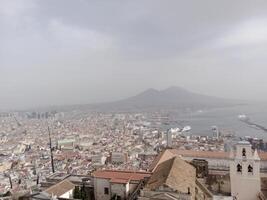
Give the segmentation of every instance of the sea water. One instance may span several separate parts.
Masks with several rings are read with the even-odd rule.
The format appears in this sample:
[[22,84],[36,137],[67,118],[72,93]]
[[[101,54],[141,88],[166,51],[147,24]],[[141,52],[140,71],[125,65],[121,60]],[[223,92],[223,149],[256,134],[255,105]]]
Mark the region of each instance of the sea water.
[[180,122],[179,126],[185,126],[189,125],[193,129],[189,132],[196,135],[212,135],[212,126],[217,126],[219,130],[225,133],[233,133],[239,137],[249,136],[263,139],[267,141],[267,132],[248,125],[241,121],[238,117],[240,114],[245,115],[253,122],[267,128],[267,104],[263,103],[259,103],[253,104],[240,105],[229,107],[212,109],[202,110],[183,115],[177,115],[176,118],[177,121]]

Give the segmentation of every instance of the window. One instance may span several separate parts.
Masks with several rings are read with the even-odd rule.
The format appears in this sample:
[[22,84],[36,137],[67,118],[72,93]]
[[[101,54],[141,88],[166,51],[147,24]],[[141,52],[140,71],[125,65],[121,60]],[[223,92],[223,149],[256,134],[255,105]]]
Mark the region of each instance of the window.
[[253,172],[253,168],[250,164],[248,167],[248,172],[251,173]]
[[104,190],[104,194],[108,195],[109,193],[109,188],[105,187]]
[[191,194],[190,189],[188,186],[188,194]]
[[242,167],[239,163],[237,166],[237,172],[242,172]]
[[242,151],[242,156],[245,157],[246,157],[246,149],[244,147]]

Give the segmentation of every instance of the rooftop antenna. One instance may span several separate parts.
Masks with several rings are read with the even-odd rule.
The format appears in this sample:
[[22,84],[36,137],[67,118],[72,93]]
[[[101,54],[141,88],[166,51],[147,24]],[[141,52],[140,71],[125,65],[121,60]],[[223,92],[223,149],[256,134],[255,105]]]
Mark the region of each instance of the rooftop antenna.
[[39,172],[37,175],[36,182],[37,187],[39,185],[39,181],[40,177],[39,176]]
[[50,149],[51,161],[52,173],[55,173],[54,164],[53,153],[52,146],[51,135],[49,126],[48,126],[49,140]]
[[11,190],[13,187],[12,180],[10,175],[8,175],[10,186]]
[[18,120],[14,114],[13,117],[19,127],[23,125],[18,121]]

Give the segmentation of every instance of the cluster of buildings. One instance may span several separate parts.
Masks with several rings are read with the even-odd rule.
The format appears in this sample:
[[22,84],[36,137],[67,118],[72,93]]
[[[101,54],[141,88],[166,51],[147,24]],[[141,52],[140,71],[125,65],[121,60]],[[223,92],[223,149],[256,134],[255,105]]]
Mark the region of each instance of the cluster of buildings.
[[257,140],[249,138],[242,142],[231,143],[233,138],[224,136],[218,132],[209,136],[195,136],[190,133],[190,126],[168,129],[159,128],[160,123],[166,124],[168,119],[157,114],[138,114],[126,113],[122,114],[84,113],[75,111],[67,113],[51,113],[39,118],[36,113],[30,115],[16,114],[10,114],[0,115],[0,199],[73,199],[94,199],[98,200],[121,199],[138,199],[142,200],[173,199],[234,199],[249,200],[264,199],[267,192],[267,153],[256,150],[263,144]]

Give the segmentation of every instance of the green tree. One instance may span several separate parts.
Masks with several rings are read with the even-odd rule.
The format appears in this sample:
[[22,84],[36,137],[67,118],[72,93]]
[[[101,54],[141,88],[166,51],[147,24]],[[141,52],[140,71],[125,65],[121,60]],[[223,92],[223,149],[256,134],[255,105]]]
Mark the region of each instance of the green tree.
[[80,188],[77,186],[76,185],[73,191],[73,198],[76,199],[81,199],[81,195]]
[[85,188],[85,184],[83,182],[83,186],[81,188],[80,192],[80,196],[82,200],[87,200],[89,198]]

